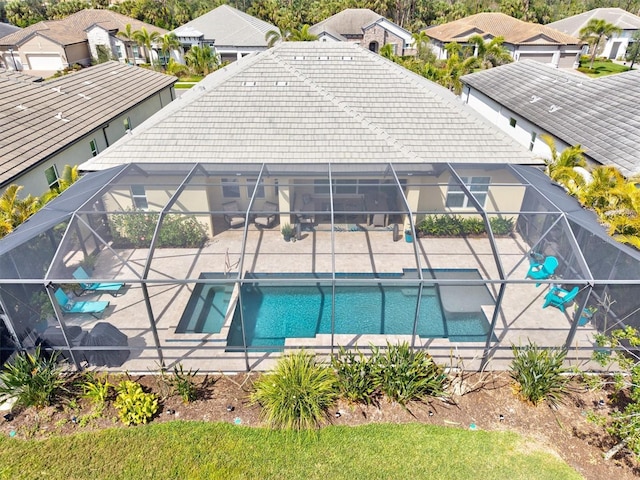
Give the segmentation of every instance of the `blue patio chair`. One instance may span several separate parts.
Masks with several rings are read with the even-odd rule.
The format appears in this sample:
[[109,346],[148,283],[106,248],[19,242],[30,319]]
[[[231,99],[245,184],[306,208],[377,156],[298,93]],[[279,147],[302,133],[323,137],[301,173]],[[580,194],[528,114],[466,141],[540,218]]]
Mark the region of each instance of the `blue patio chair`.
[[565,306],[572,303],[579,291],[578,285],[569,291],[563,289],[559,287],[553,286],[545,296],[545,302],[542,308],[550,306],[556,307],[564,313],[565,311]]
[[[538,280],[547,279],[553,276],[555,271],[559,264],[557,258],[553,256],[549,256],[544,259],[543,263],[535,263],[531,265],[527,273],[526,278],[530,278]],[[537,287],[541,284],[539,283],[535,286]]]
[[[108,293],[115,297],[119,294],[122,294],[125,284],[121,283],[86,283],[81,281],[79,284],[80,292],[74,292],[79,295],[87,292],[94,293]],[[80,280],[90,280],[90,278],[86,271],[80,266],[72,274],[75,279]]]
[[66,293],[60,288],[58,288],[54,295],[61,308],[63,314],[71,314],[75,313],[84,314],[90,314],[96,318],[100,318],[105,309],[109,306],[109,301],[74,301],[68,297]]

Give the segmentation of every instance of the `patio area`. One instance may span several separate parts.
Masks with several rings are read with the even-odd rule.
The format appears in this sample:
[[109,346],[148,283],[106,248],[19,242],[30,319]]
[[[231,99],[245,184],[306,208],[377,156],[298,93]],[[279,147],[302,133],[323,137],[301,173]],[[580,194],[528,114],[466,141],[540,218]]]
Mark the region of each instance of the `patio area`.
[[[640,323],[640,312],[634,300],[640,293],[639,252],[612,241],[600,225],[534,167],[433,164],[375,165],[146,165],[124,166],[88,175],[0,243],[0,304],[6,357],[39,344],[60,352],[75,367],[135,372],[156,371],[179,364],[202,372],[266,370],[287,350],[305,348],[327,356],[341,346],[366,348],[402,341],[429,351],[440,363],[470,370],[507,368],[511,360],[511,346],[534,342],[542,347],[569,348],[568,362],[590,370],[595,333]],[[537,279],[525,278],[532,264],[553,258],[555,270]],[[573,292],[571,299],[543,308],[560,288]],[[116,297],[80,284],[115,285]],[[289,223],[294,238],[286,242],[281,230]],[[598,312],[584,322],[581,318],[587,307]],[[89,278],[77,277],[80,266]],[[72,313],[94,309],[94,315]],[[66,294],[68,306],[59,302]]]

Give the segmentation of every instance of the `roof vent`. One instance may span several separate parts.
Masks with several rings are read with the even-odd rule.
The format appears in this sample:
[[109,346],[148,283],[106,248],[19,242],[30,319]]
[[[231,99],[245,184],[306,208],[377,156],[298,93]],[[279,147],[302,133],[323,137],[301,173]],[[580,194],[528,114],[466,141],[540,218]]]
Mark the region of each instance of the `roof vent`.
[[275,84],[275,86],[288,86],[288,81],[276,81]]
[[253,81],[245,81],[241,84],[244,86],[253,87],[257,85],[257,82]]
[[61,87],[52,87],[51,90],[56,92],[59,93],[64,93],[61,89]]
[[553,113],[561,109],[562,108],[554,104],[552,104],[548,110],[549,113]]
[[320,56],[319,55],[318,60],[324,61],[329,60],[329,57],[327,56]]
[[56,119],[64,122],[68,122],[69,120],[70,119],[63,118],[63,116],[62,112],[58,112],[55,116]]
[[303,56],[294,56],[294,58],[292,59],[296,60],[301,61],[299,60],[304,60],[305,57]]
[[535,96],[537,95],[532,95],[531,100],[530,99],[529,103],[535,103],[542,99],[540,98],[542,97]]
[[20,104],[15,107],[15,108],[19,110],[26,110],[27,108],[27,107],[21,104]]
[[91,85],[93,82],[87,80],[82,82],[84,83],[82,84],[87,85]]
[[85,99],[89,100],[92,98],[83,93],[79,93],[78,96]]
[[350,56],[344,56],[341,58],[345,61],[351,61],[353,58]]

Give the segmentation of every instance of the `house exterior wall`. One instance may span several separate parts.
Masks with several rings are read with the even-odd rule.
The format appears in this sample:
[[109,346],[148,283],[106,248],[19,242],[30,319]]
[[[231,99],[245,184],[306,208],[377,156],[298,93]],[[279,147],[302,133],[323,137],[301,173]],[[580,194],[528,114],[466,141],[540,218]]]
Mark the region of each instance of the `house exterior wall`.
[[65,47],[68,65],[79,64],[86,66],[91,65],[91,55],[89,51],[88,43],[84,42],[82,43],[76,44]]
[[601,56],[611,59],[616,59],[620,58],[624,59],[625,54],[631,40],[631,38],[635,30],[624,30],[619,34],[613,34],[606,42],[601,53]]
[[[97,26],[94,26],[86,31],[91,58],[98,59],[97,45],[103,45],[109,49],[111,56],[115,57],[121,60],[121,57],[117,56],[116,53],[114,38],[110,35],[108,31],[101,27]],[[122,48],[122,52],[124,52],[124,44],[120,41]]]
[[365,30],[361,43],[360,43],[363,48],[369,49],[370,44],[377,41],[378,47],[377,52],[383,46],[387,44],[395,45],[395,55],[405,55],[405,44],[404,39],[385,29],[379,25],[375,25]]
[[24,70],[30,70],[31,68],[28,59],[28,55],[49,54],[59,55],[61,59],[63,66],[68,66],[69,64],[68,60],[67,60],[64,48],[60,45],[38,35],[36,35],[20,46],[17,51],[14,50],[14,57],[17,52],[20,52],[21,62]]

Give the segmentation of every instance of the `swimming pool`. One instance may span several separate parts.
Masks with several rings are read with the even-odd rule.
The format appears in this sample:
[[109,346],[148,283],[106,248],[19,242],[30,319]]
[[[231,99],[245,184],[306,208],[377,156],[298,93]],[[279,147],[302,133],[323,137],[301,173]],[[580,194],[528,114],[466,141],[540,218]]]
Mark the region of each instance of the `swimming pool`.
[[[330,334],[332,318],[332,288],[320,277],[317,283],[309,285],[288,285],[269,283],[270,275],[260,275],[260,283],[242,285],[242,299],[247,345],[253,347],[283,346],[286,338],[314,337],[319,334]],[[335,304],[335,334],[412,335],[418,300],[418,287],[414,285],[386,283],[337,285]],[[443,308],[439,287],[433,285],[423,287],[416,333],[423,338],[448,338],[452,341],[486,341],[489,330],[489,324],[479,305],[493,303],[493,299],[485,286],[441,287],[449,289],[448,294],[477,298],[480,303],[464,312],[453,312]],[[240,315],[237,308],[232,322],[227,341],[229,347],[243,346]],[[455,274],[457,278],[481,278],[476,270],[443,270],[445,278]],[[412,272],[384,276],[390,279],[400,278]],[[439,270],[429,270],[426,276],[439,277]],[[486,292],[474,296],[471,292],[480,288]],[[346,274],[341,277],[358,278],[359,274]],[[283,278],[283,274],[275,274],[271,277]]]
[[[210,284],[198,283],[194,287],[191,295],[175,331],[175,333],[219,333],[224,323],[234,284]],[[204,279],[224,278],[224,274],[216,273],[202,273],[199,278]]]

